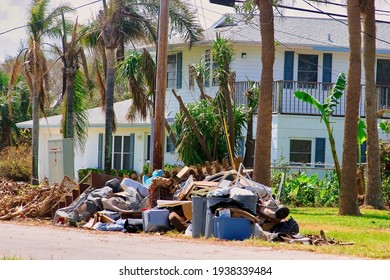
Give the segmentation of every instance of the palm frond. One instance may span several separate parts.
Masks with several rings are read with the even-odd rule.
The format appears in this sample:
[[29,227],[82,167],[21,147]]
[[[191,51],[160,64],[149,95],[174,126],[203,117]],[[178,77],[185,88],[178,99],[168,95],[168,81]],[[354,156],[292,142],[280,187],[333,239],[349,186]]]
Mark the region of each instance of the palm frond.
[[146,83],[149,89],[149,93],[153,93],[156,87],[156,72],[157,70],[155,62],[148,51],[144,48],[142,54],[142,71],[145,78]]
[[101,74],[101,72],[98,66],[98,64],[96,60],[95,62],[95,70],[97,85],[99,91],[101,102],[101,104],[104,111],[105,107],[105,100],[106,92],[105,81]]
[[75,78],[75,90],[74,101],[75,123],[75,130],[77,137],[77,141],[81,149],[84,150],[85,145],[88,135],[88,129],[89,125],[88,121],[87,106],[86,100],[88,95],[87,88],[85,81],[86,81],[85,77],[82,75],[81,71],[78,71]]
[[20,74],[21,73],[22,65],[21,61],[18,59],[17,58],[13,66],[12,71],[8,84],[8,100],[9,114],[11,119],[13,114],[12,105],[12,95],[13,89],[17,82]]

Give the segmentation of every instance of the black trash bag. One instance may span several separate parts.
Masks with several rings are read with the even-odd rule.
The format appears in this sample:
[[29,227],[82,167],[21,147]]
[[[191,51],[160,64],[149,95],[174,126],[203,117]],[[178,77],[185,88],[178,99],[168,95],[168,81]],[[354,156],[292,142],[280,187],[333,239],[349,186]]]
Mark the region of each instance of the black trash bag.
[[278,233],[290,235],[295,235],[299,233],[299,226],[297,222],[291,217],[289,219],[281,222],[277,224],[271,228],[270,232],[274,233]]
[[105,186],[111,187],[114,193],[120,192],[123,191],[122,186],[121,188],[120,181],[116,178],[115,178],[108,180],[105,184]]
[[133,233],[137,233],[143,230],[143,220],[141,219],[137,219],[127,218],[124,224],[124,228],[126,232]]

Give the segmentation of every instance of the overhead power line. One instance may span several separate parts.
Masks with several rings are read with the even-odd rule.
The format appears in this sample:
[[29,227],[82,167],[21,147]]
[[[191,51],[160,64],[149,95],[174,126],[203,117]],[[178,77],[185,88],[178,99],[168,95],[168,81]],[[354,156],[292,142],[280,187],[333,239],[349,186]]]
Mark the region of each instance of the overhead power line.
[[[68,11],[63,12],[66,13],[72,11],[77,10],[84,7],[100,2],[100,0],[96,0],[76,7],[74,8],[72,8]],[[16,30],[21,29],[28,27],[28,24],[27,24],[20,26],[11,28],[5,31],[0,32],[0,36],[11,32]],[[53,15],[53,17],[60,16],[60,14],[55,14],[57,15]]]

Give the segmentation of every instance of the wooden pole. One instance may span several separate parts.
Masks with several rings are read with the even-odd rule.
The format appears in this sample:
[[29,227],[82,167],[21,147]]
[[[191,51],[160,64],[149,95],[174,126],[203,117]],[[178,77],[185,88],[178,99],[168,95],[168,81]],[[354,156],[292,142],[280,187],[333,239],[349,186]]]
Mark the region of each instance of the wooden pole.
[[168,31],[169,17],[169,4],[170,0],[160,0],[160,11],[159,20],[158,41],[157,63],[156,92],[155,111],[154,132],[153,155],[153,170],[158,169],[162,169],[164,164],[164,157],[165,129],[165,108],[166,86],[167,64]]

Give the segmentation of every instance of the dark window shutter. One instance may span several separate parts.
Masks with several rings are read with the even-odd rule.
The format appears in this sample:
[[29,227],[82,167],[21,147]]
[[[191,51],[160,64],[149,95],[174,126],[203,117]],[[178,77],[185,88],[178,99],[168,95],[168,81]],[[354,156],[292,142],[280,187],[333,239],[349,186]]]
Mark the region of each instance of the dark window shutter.
[[181,89],[182,87],[182,52],[178,52],[180,53],[177,53],[177,72],[176,87],[177,89]]
[[102,169],[103,153],[103,133],[99,133],[98,138],[98,165],[98,169]]
[[[322,78],[323,83],[328,83],[330,84],[332,81],[332,54],[330,53],[324,53],[323,56],[323,80]],[[326,84],[323,85],[323,90],[327,90],[329,89],[329,85]]]
[[292,51],[285,51],[284,64],[284,79],[285,83],[284,84],[284,88],[292,88],[292,83],[290,82],[285,82],[288,81],[293,81],[294,62],[294,52]]
[[129,168],[130,170],[134,170],[134,161],[135,145],[135,135],[136,134],[132,133],[130,135],[130,142],[129,159]]
[[362,143],[361,146],[361,163],[366,163],[366,141]]
[[325,163],[325,143],[326,139],[324,138],[316,138],[315,147],[315,163]]

